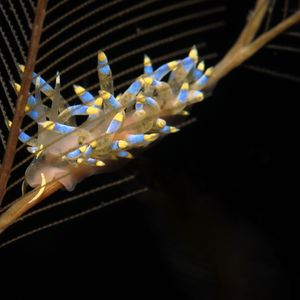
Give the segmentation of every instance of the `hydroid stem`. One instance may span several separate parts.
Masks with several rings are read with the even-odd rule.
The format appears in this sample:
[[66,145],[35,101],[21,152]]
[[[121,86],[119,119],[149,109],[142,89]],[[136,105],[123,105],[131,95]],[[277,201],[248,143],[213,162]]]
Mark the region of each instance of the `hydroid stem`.
[[47,0],[39,0],[37,6],[35,18],[33,27],[29,49],[28,57],[24,74],[23,73],[21,88],[20,92],[18,96],[16,108],[9,134],[6,151],[5,152],[1,169],[0,180],[0,206],[6,192],[6,188],[14,160],[19,133],[20,128],[23,120],[25,107],[27,102],[29,90],[31,85],[32,73],[34,70],[36,60],[39,47],[43,24],[45,18],[46,12]]

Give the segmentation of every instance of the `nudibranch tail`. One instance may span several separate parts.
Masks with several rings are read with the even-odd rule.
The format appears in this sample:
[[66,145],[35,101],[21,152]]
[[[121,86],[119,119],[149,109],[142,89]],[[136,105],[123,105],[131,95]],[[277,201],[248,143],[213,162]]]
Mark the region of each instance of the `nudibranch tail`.
[[[45,182],[49,182],[55,179],[59,180],[68,190],[72,190],[79,181],[86,177],[96,173],[109,170],[109,166],[118,159],[129,159],[133,158],[131,151],[147,146],[162,136],[179,131],[176,127],[167,124],[171,116],[179,115],[184,116],[189,115],[186,108],[192,104],[204,100],[204,95],[201,90],[206,84],[213,71],[212,67],[205,70],[204,60],[199,62],[198,51],[194,45],[186,58],[180,60],[175,60],[164,64],[156,69],[153,68],[150,58],[145,54],[144,59],[144,73],[133,82],[124,93],[115,97],[114,93],[112,73],[107,57],[103,51],[99,51],[97,68],[100,88],[98,95],[94,95],[85,88],[79,85],[74,85],[74,90],[81,103],[70,106],[61,94],[61,82],[59,72],[56,77],[54,88],[36,73],[32,74],[35,91],[28,96],[25,112],[38,126],[37,135],[31,136],[21,130],[18,140],[27,145],[27,150],[35,156],[25,173],[26,182],[32,187],[40,186]],[[42,100],[42,93],[51,100],[51,105],[46,105]],[[87,120],[76,124],[76,116],[86,116]],[[13,83],[16,92],[20,92],[20,85]],[[24,66],[20,65],[20,70],[24,73]],[[7,121],[8,126],[12,125]]]

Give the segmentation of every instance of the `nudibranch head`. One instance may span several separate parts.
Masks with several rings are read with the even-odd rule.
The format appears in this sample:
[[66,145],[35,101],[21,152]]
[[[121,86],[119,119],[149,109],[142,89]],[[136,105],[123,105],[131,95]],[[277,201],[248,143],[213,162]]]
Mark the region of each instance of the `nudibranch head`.
[[[164,135],[178,131],[176,127],[167,125],[168,117],[176,115],[189,115],[185,108],[192,104],[203,100],[204,96],[202,90],[212,73],[212,68],[206,69],[203,61],[198,62],[198,55],[196,47],[193,47],[186,58],[166,63],[154,70],[150,58],[145,55],[144,60],[144,73],[135,80],[124,93],[115,98],[114,94],[112,74],[105,52],[98,52],[98,63],[97,68],[100,85],[99,95],[93,95],[82,86],[74,85],[74,91],[82,103],[74,105],[69,105],[60,92],[61,86],[59,73],[57,73],[54,87],[49,84],[42,78],[33,72],[33,83],[36,89],[28,98],[25,112],[37,125],[37,134],[31,137],[25,131],[20,131],[19,140],[27,145],[28,151],[33,154],[34,158],[26,171],[25,177],[27,182],[32,188],[41,185],[41,173],[47,182],[54,180],[60,181],[68,190],[72,190],[79,181],[92,174],[108,170],[111,164],[120,158],[132,158],[131,149],[145,147]],[[78,125],[75,120],[76,116],[86,116],[86,120]],[[42,94],[52,101],[50,106],[43,103]],[[20,89],[19,84],[13,84],[18,93]],[[24,66],[20,66],[20,70],[24,73]]]

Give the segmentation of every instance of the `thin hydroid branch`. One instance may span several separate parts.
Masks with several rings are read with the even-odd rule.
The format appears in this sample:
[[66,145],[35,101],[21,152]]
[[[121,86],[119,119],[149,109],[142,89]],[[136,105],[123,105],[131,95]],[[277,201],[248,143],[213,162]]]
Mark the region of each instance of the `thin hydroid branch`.
[[214,88],[219,81],[221,79],[234,69],[239,66],[245,61],[251,57],[264,46],[274,38],[292,26],[300,22],[300,11],[296,12],[267,31],[258,36],[257,35],[262,23],[265,18],[270,4],[270,0],[257,0],[256,5],[253,11],[250,15],[246,25],[239,37],[235,43],[223,58],[216,66],[205,88],[207,90]]
[[0,180],[0,206],[5,195],[7,183],[9,178],[15,155],[19,132],[24,116],[24,112],[27,101],[32,78],[32,73],[34,69],[38,52],[43,25],[46,13],[47,0],[39,0],[37,6],[36,12],[30,43],[27,61],[25,71],[22,77],[21,89],[17,101],[16,108],[9,134],[6,151],[5,152],[1,169]]

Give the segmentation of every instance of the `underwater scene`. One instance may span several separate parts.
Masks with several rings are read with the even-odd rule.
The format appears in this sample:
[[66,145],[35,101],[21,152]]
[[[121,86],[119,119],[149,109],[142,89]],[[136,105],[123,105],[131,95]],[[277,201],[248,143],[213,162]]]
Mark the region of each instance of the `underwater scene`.
[[[298,201],[295,178],[297,131],[296,116],[300,83],[300,2],[296,0],[177,0],[100,0],[15,0],[0,0],[0,7],[0,163],[0,254],[2,270],[18,271],[29,266],[46,273],[53,267],[58,271],[57,282],[42,282],[42,287],[55,297],[60,287],[72,297],[83,290],[87,298],[117,299],[121,296],[139,299],[284,299],[300,299],[299,248],[297,239],[299,230]],[[26,299],[38,293],[34,290],[22,291],[21,299]],[[72,285],[59,281],[60,276],[73,279]],[[16,300],[19,291],[10,291]]]

